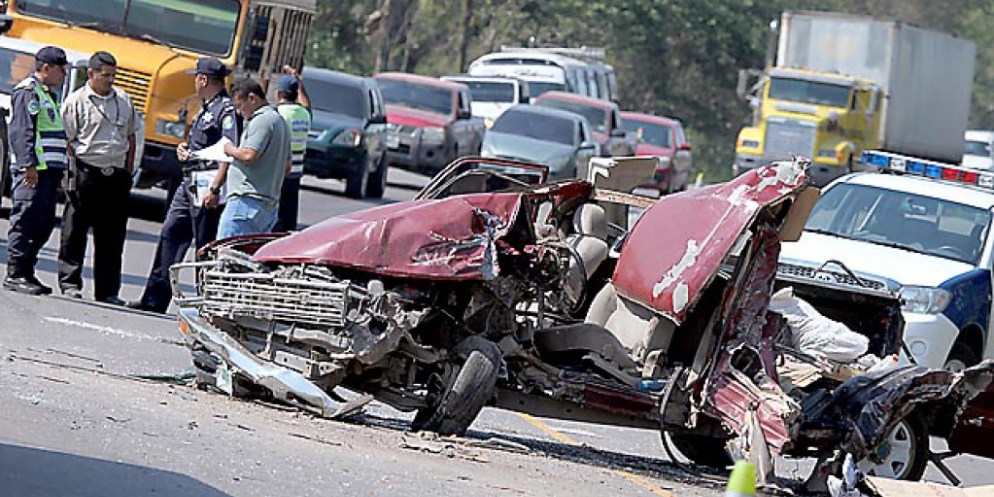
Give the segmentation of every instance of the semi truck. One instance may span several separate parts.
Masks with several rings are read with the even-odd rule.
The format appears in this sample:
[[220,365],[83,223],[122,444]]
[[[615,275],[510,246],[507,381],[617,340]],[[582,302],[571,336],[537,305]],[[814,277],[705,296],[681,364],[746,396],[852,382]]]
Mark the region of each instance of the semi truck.
[[863,151],[876,150],[941,162],[959,163],[963,152],[963,137],[970,108],[976,48],[973,42],[941,32],[925,29],[901,21],[831,12],[787,12],[783,13],[778,25],[775,62],[759,73],[758,82],[745,92],[744,74],[740,74],[740,91],[754,106],[753,123],[739,131],[733,168],[735,174],[773,161],[798,156],[811,157],[810,178],[820,186],[845,173],[862,168]]

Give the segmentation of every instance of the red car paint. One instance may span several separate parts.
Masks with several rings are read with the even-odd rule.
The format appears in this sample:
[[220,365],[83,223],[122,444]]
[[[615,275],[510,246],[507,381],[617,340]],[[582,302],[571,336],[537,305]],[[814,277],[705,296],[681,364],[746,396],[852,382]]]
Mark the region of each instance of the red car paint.
[[793,196],[806,180],[806,176],[798,170],[763,168],[755,174],[738,177],[730,182],[706,187],[675,196],[662,198],[645,212],[630,233],[615,271],[613,280],[619,294],[659,312],[678,324],[682,323],[688,310],[696,304],[700,291],[710,283],[739,236],[746,231],[762,208]]
[[474,194],[431,200],[407,201],[333,217],[311,228],[265,245],[253,257],[253,261],[318,264],[369,271],[382,275],[439,280],[480,280],[493,278],[500,271],[495,259],[495,244],[506,234],[522,205],[522,194]]

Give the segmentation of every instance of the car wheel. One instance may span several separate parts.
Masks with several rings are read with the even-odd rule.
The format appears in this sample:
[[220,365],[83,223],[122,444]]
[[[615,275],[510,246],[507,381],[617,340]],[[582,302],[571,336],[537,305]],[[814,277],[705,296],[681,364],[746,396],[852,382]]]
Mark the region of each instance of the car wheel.
[[432,431],[444,436],[452,435],[463,436],[484,406],[493,396],[499,371],[501,356],[500,350],[494,343],[480,337],[469,337],[455,348],[455,352],[466,360],[444,381],[434,382],[434,386],[429,388],[428,397],[428,407],[419,410],[412,423],[412,428],[416,431]]
[[349,197],[356,199],[361,199],[365,198],[366,191],[369,178],[370,163],[373,159],[368,153],[362,162],[362,165],[355,170],[349,173],[346,180],[345,194]]
[[371,174],[367,184],[365,192],[367,197],[377,199],[382,198],[384,194],[387,183],[388,165],[384,154],[379,160],[376,170]]
[[923,418],[918,414],[913,412],[895,425],[882,443],[873,449],[871,455],[857,463],[858,468],[866,475],[901,480],[915,481],[920,479],[924,473],[929,456],[929,439],[927,427]]
[[[699,465],[722,468],[731,465],[733,462],[725,447],[726,439],[686,433],[677,433],[669,432],[669,439],[680,454],[692,462]],[[667,433],[662,431],[661,436],[666,437]]]
[[980,362],[978,355],[965,343],[956,343],[953,347],[944,365],[943,369],[954,372],[960,372]]

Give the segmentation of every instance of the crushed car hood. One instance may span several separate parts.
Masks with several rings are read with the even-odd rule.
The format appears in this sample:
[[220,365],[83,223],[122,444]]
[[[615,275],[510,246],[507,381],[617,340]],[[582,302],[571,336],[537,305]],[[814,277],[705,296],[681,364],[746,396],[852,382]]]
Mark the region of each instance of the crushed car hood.
[[[750,171],[728,182],[661,198],[643,214],[628,236],[612,279],[619,294],[654,310],[680,324],[697,300],[701,291],[718,273],[724,260],[739,237],[750,227],[761,210],[793,196],[802,189],[806,180],[803,168],[799,163],[782,162]],[[673,249],[660,251],[660,246]]]
[[300,232],[267,244],[254,254],[253,261],[260,262],[298,263],[316,264],[368,271],[383,275],[439,280],[479,280],[492,279],[500,273],[497,263],[497,242],[507,233],[517,216],[522,202],[522,194],[473,194],[447,198],[407,201],[334,217]]

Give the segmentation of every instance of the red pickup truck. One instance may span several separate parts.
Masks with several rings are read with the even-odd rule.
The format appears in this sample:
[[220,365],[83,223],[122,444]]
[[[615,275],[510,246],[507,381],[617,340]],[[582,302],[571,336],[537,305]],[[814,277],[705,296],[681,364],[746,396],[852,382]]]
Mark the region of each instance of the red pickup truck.
[[402,73],[381,73],[374,76],[385,102],[388,125],[387,141],[387,158],[390,163],[406,169],[429,174],[435,174],[456,158],[469,155],[478,155],[482,144],[485,127],[483,120],[472,117],[470,92],[465,85],[424,76]]

